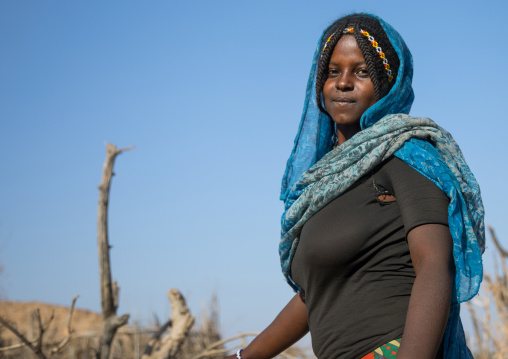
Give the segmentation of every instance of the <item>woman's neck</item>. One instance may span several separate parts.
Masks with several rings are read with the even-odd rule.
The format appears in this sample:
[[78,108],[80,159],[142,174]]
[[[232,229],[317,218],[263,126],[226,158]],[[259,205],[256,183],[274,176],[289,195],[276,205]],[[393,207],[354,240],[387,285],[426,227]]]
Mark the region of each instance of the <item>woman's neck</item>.
[[338,125],[336,126],[337,130],[337,135],[338,145],[340,145],[347,141],[357,133],[361,131],[361,128],[359,124],[354,124],[356,125],[347,125],[349,126],[342,125]]

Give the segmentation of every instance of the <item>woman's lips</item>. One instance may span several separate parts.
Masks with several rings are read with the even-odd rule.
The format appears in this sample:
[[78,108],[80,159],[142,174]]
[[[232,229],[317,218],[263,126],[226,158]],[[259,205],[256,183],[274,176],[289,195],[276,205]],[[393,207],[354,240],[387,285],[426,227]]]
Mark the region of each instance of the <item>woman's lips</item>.
[[340,105],[345,105],[354,103],[355,101],[349,98],[343,97],[339,97],[332,99],[332,102],[337,104]]

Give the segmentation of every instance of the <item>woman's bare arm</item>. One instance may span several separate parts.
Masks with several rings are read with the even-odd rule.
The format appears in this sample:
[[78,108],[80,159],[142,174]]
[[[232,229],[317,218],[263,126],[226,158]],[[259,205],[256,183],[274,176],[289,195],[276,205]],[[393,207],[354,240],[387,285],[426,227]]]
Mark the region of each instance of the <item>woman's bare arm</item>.
[[453,258],[453,241],[447,226],[439,224],[425,224],[417,227],[410,231],[407,238],[416,276],[411,295],[401,346],[396,359],[435,359],[446,327],[449,313],[455,269]]
[[[308,332],[308,328],[306,307],[299,294],[296,294],[268,327],[253,340],[241,353],[243,359],[266,359],[274,357],[296,342]],[[236,359],[236,355],[231,355],[225,359]]]

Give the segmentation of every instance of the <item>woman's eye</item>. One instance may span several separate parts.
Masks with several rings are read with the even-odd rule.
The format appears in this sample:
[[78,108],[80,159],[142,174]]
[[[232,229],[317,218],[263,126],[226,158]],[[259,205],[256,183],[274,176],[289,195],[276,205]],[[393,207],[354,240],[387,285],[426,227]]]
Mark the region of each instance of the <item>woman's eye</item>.
[[331,77],[337,76],[339,73],[339,71],[335,69],[329,69],[328,72],[328,76]]
[[366,69],[360,69],[357,71],[357,75],[361,77],[369,77],[368,70]]

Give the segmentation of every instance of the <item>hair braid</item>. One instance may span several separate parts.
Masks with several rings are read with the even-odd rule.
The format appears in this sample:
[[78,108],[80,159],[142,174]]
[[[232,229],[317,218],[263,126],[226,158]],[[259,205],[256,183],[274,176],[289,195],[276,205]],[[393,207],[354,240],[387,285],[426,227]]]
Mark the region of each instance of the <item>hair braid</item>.
[[[328,76],[328,67],[331,57],[336,45],[342,36],[342,29],[346,27],[348,20],[347,18],[343,18],[338,20],[327,29],[323,38],[325,42],[328,37],[331,36],[330,41],[328,41],[326,47],[320,57],[317,71],[316,80],[316,102],[319,108],[322,112],[326,113],[326,109],[322,106],[321,95],[324,84]],[[321,43],[322,49],[325,45],[325,43]]]
[[[316,79],[316,88],[322,89],[327,78],[328,74],[328,65],[332,54],[336,44],[341,36],[341,33],[336,32],[330,36],[333,36],[328,43],[326,48],[321,55],[317,72]],[[318,106],[321,111],[326,112],[322,105],[321,98],[321,91],[316,93],[316,101]]]
[[373,85],[376,96],[376,100],[378,100],[382,97],[380,93],[380,79],[376,75],[378,71],[376,71],[376,60],[371,50],[371,45],[367,38],[362,34],[360,32],[360,28],[358,23],[354,28],[354,36],[356,40],[357,44],[361,51],[363,55],[368,70],[369,76]]

